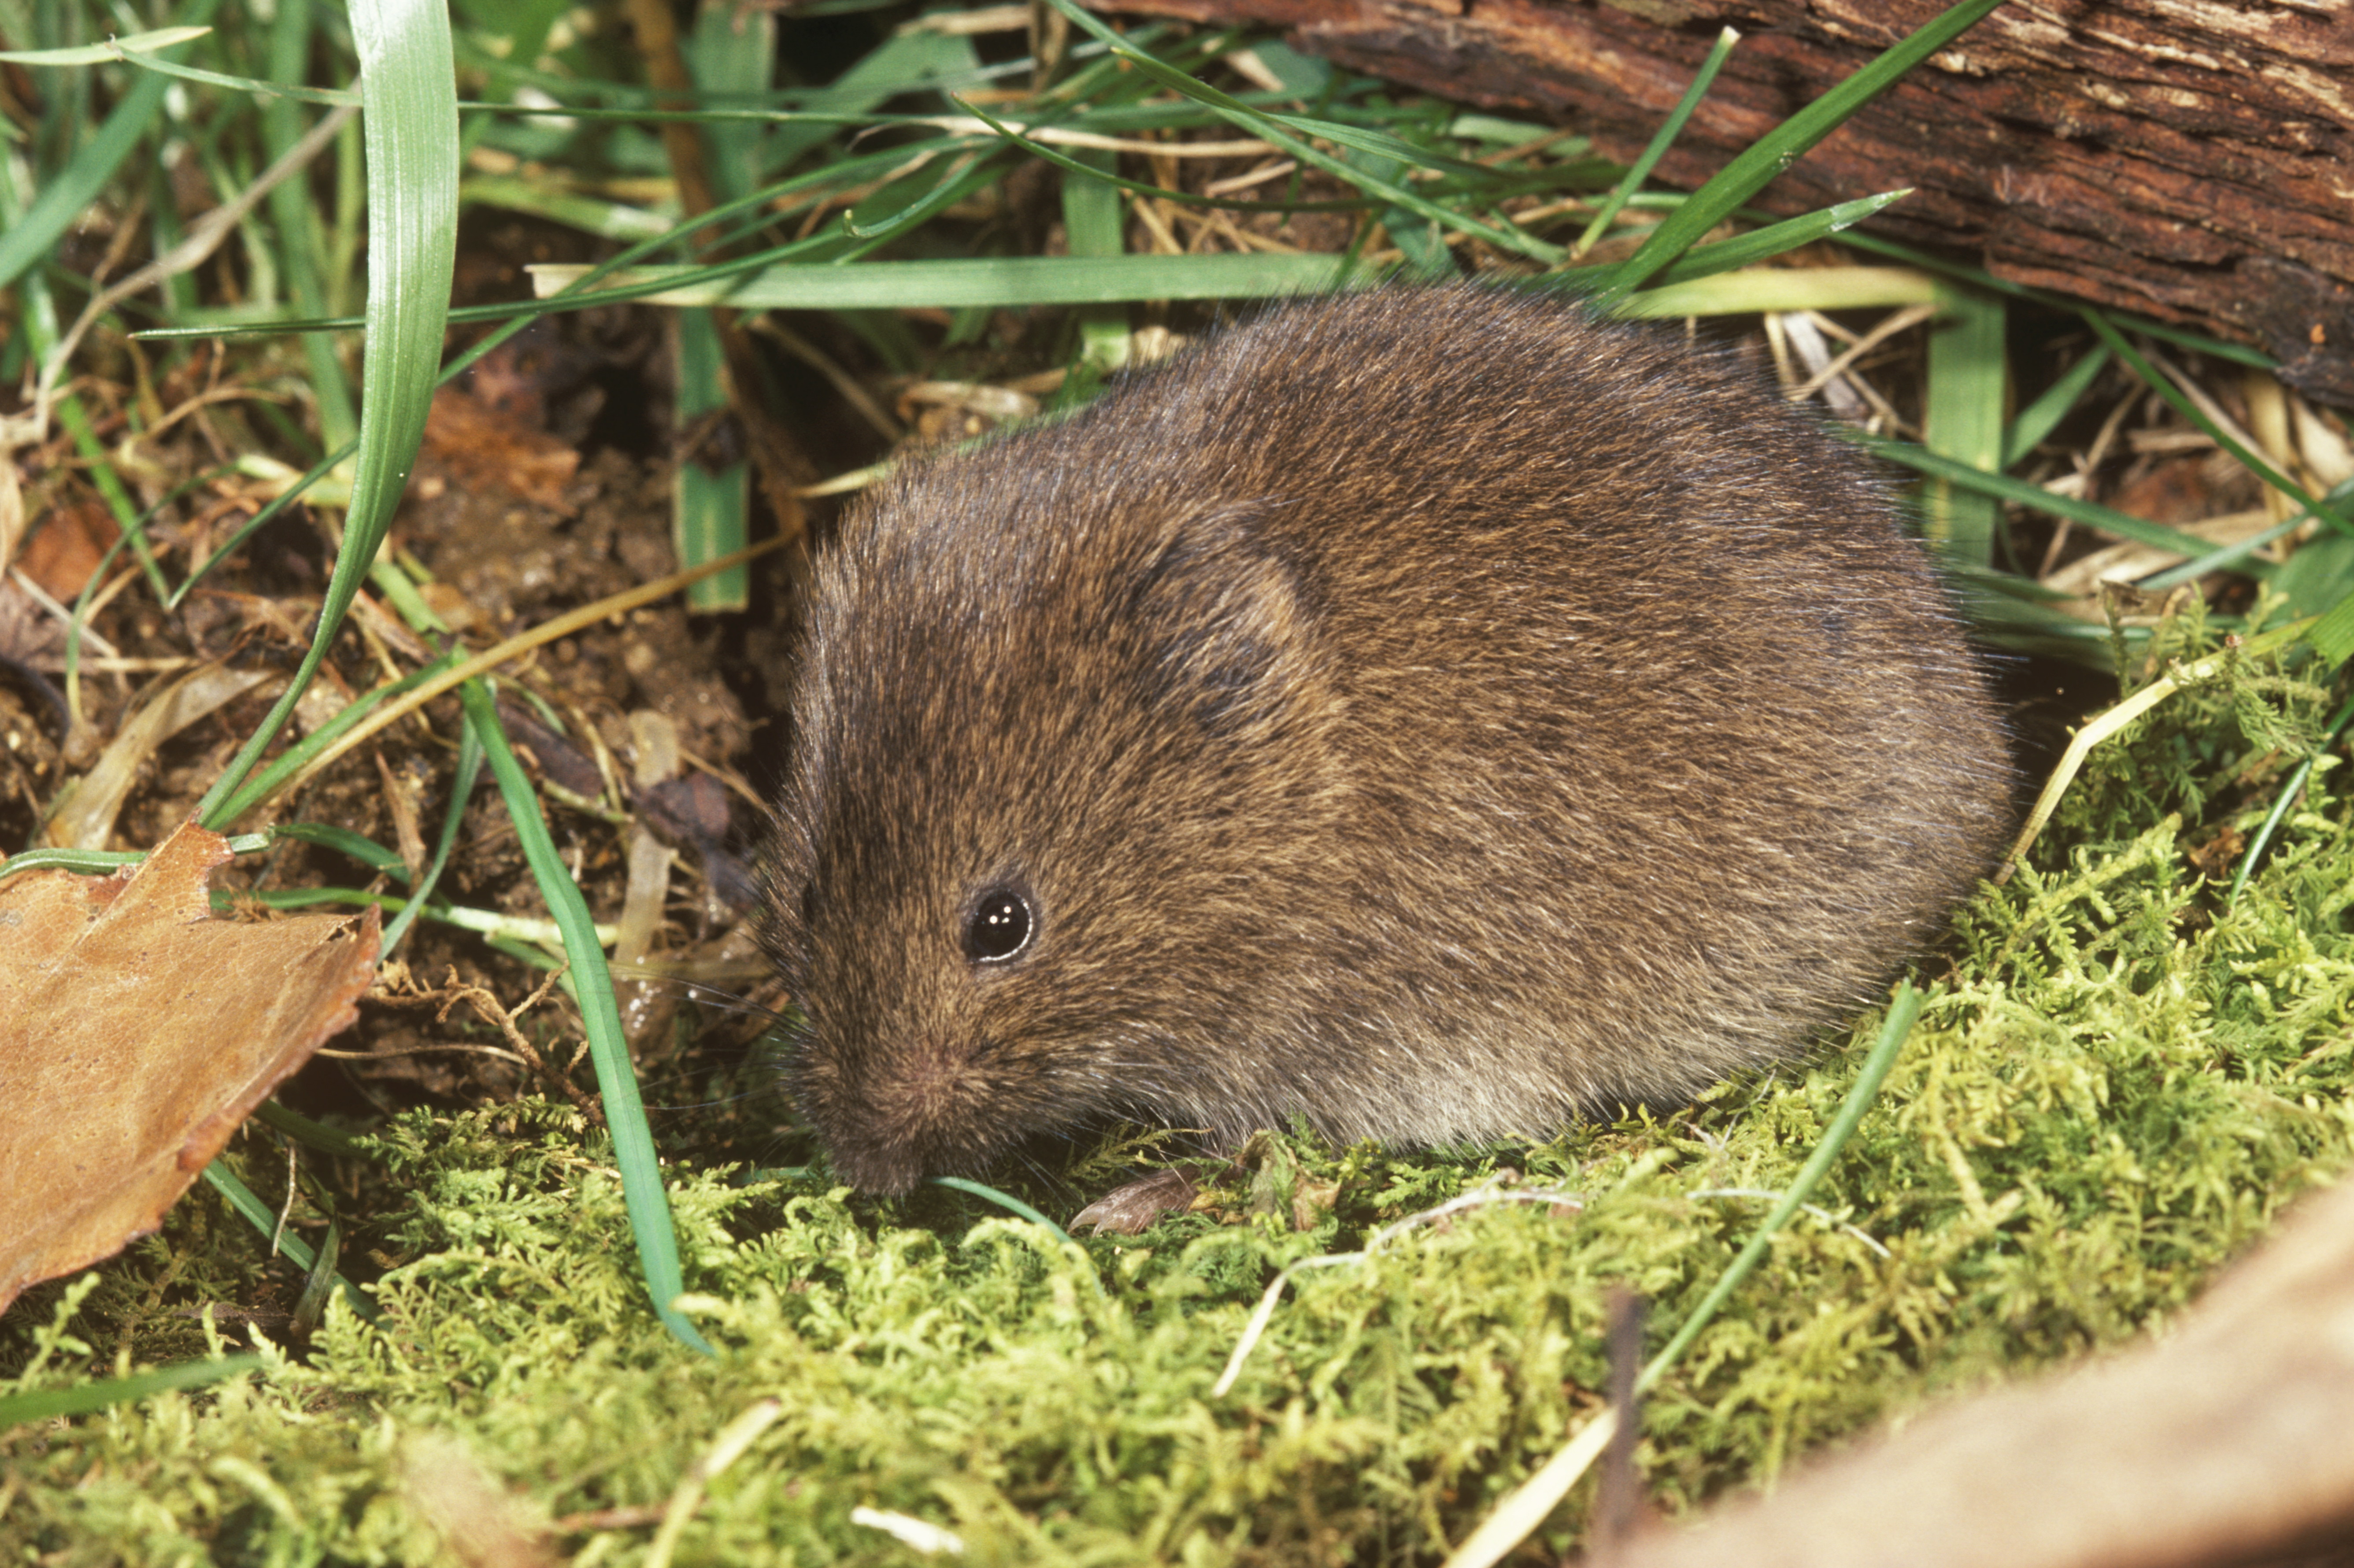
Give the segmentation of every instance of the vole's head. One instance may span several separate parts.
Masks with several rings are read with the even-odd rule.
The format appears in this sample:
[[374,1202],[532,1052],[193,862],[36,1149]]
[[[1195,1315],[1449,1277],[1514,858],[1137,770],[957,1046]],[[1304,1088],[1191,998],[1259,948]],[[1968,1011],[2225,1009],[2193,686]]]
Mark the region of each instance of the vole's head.
[[1332,804],[1323,747],[1332,716],[1308,582],[1255,528],[1253,504],[1107,492],[1083,429],[1066,425],[916,468],[868,501],[817,564],[792,710],[794,758],[767,873],[765,937],[807,1022],[786,1068],[796,1099],[845,1178],[868,1190],[902,1192],[925,1175],[976,1171],[1024,1138],[1119,1113],[1161,1116],[1253,1094],[1217,1049],[1258,965],[1287,947],[1286,910],[1268,906],[1269,874]]

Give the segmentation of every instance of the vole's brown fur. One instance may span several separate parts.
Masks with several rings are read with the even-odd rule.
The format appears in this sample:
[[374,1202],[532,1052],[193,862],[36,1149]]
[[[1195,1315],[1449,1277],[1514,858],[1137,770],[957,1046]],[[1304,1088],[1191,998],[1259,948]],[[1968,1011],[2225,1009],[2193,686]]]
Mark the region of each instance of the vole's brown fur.
[[[1724,361],[1539,300],[1470,288],[1386,291],[1285,307],[1121,385],[1074,418],[907,466],[867,498],[817,564],[794,712],[796,752],[768,873],[768,939],[808,1021],[787,1069],[796,1097],[849,1181],[883,1192],[984,1165],[1025,1135],[1126,1114],[1236,1136],[1301,1115],[1331,1137],[1429,1143],[1545,1132],[1579,1113],[1679,1098],[1724,1074],[1785,1055],[1872,992],[1989,864],[2007,816],[2006,739],[1937,582],[1859,458]],[[1031,937],[1010,959],[975,958],[975,910],[1012,893],[1027,906]]]

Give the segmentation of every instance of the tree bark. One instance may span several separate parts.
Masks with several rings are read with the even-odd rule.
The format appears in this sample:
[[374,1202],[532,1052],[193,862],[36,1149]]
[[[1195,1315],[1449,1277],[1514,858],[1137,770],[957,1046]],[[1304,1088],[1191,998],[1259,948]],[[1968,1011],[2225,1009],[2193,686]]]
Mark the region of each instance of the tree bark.
[[[1916,191],[1869,226],[1890,238],[1976,255],[1996,276],[2254,344],[2283,361],[2283,379],[2312,397],[2354,406],[2354,0],[2012,0],[1881,97],[1769,186],[1758,205],[1787,215],[1903,185]],[[1538,114],[1589,132],[1605,155],[1630,161],[1675,102],[1723,25],[1745,36],[1655,177],[1690,189],[1784,118],[1944,8],[1936,0],[1093,0],[1100,7],[1219,23],[1275,24],[1303,51],[1456,100]]]

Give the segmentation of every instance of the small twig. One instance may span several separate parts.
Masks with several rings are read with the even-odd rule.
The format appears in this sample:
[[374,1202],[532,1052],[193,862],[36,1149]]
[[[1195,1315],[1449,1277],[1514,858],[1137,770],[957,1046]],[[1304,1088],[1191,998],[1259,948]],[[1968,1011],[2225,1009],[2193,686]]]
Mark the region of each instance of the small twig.
[[288,1171],[286,1195],[270,1240],[270,1255],[274,1257],[279,1254],[281,1241],[290,1222],[297,1193],[297,1145],[290,1139],[285,1145]]
[[465,983],[451,966],[443,988],[385,991],[376,1000],[407,1005],[436,1005],[435,1024],[446,1024],[451,1012],[463,1002],[481,1021],[498,1030],[513,1050],[462,1044],[421,1047],[400,1053],[321,1053],[366,1058],[414,1053],[423,1050],[470,1050],[517,1062],[553,1085],[593,1124],[603,1125],[602,1106],[573,1082],[569,1074],[578,1066],[582,1053],[578,1051],[563,1069],[553,1067],[518,1026],[519,1018],[546,999],[568,970],[568,963],[552,970],[531,994],[512,1009],[503,1008],[494,993],[484,988]]
[[1242,175],[1212,182],[1203,186],[1202,195],[1208,196],[1228,196],[1293,174],[1299,166],[1295,159],[1284,159]]
[[2265,653],[2304,635],[2318,617],[2308,617],[2243,641],[2232,637],[2221,652],[2178,669],[2093,718],[2075,735],[2035,803],[2012,846],[1991,880],[1999,885],[2007,883],[2051,819],[2059,801],[2094,747],[2112,737],[2181,688],[2209,680],[2222,671],[2228,661]]
[[[39,584],[21,568],[11,567],[10,575],[18,586],[41,608],[69,629],[74,626],[74,612],[42,588]],[[82,639],[102,656],[111,659],[121,659],[120,649],[86,624],[81,629]]]
[[1637,1384],[1640,1369],[1645,1302],[1623,1285],[1613,1287],[1608,1298],[1606,1332],[1610,1377],[1610,1409],[1622,1414],[1606,1447],[1590,1529],[1587,1562],[1613,1562],[1626,1550],[1640,1520],[1643,1499],[1633,1453],[1640,1435],[1640,1393]]
[[1935,316],[1936,306],[1916,304],[1889,315],[1787,395],[1791,402],[1804,401],[1844,372],[1864,355],[1895,334]]
[[[387,1061],[404,1057],[442,1053],[482,1054],[528,1069],[532,1064],[513,1053],[496,1046],[463,1042],[440,1042],[408,1047],[378,1050],[351,1051],[322,1047],[312,1054],[321,1058],[359,1061]],[[376,997],[376,1001],[408,1000]]]
[[136,440],[151,442],[173,425],[211,405],[237,401],[255,401],[287,405],[294,400],[290,395],[267,388],[232,385],[210,387],[191,397],[166,413],[153,425],[137,433]]
[[[454,1001],[462,998],[483,1022],[501,1031],[510,1044],[543,1078],[554,1083],[593,1124],[602,1124],[602,1106],[570,1079],[568,1070],[553,1069],[516,1024],[522,1015],[545,999],[568,970],[568,961],[548,973],[537,989],[512,1010],[502,1010],[495,996],[483,988],[461,986],[453,969],[449,972],[454,994],[437,1015],[437,1022],[444,1022]],[[579,1058],[577,1054],[569,1066],[577,1066]]]

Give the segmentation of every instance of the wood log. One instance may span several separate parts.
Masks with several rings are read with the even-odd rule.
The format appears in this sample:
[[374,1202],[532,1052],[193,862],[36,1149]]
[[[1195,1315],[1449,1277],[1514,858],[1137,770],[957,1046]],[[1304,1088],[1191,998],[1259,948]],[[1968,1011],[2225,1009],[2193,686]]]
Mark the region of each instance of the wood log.
[[[2012,0],[1885,93],[1772,184],[1757,205],[1787,215],[1903,185],[1916,192],[1871,224],[1873,232],[1978,259],[1995,276],[2256,344],[2283,362],[2283,379],[2312,397],[2354,406],[2354,0]],[[1279,26],[1300,50],[1458,101],[1540,115],[1589,132],[1604,155],[1630,161],[1678,100],[1722,26],[1739,27],[1743,40],[1655,177],[1691,189],[1779,122],[1942,9],[1942,0],[1088,0],[1105,10]]]

